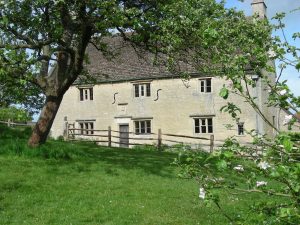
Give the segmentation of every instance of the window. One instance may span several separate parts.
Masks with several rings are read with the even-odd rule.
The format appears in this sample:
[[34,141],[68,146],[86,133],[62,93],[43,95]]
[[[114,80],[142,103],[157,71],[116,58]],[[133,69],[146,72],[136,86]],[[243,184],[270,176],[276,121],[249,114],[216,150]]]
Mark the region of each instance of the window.
[[208,79],[201,79],[200,82],[200,92],[203,93],[210,93],[212,90],[212,85],[211,78],[206,78]]
[[79,122],[80,132],[81,135],[88,134],[94,134],[94,123],[92,122]]
[[139,135],[140,134],[150,134],[151,132],[151,120],[145,120],[141,121],[135,121],[135,134]]
[[194,118],[195,126],[195,133],[213,133],[213,122],[212,118],[196,118],[195,120]]
[[93,88],[81,88],[79,89],[80,93],[80,101],[93,100]]
[[242,122],[238,123],[238,135],[244,135],[244,124],[245,123]]
[[134,96],[137,97],[149,97],[151,96],[151,92],[150,83],[146,83],[142,84],[134,84]]

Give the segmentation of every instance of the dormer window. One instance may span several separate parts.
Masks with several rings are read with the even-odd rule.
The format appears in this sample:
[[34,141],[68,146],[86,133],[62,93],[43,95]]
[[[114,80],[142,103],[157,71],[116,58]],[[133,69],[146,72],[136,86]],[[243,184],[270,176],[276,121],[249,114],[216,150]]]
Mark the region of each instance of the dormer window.
[[94,100],[93,99],[93,88],[79,88],[80,94],[80,101]]
[[132,85],[134,86],[134,95],[136,98],[141,97],[150,97],[151,95],[151,90],[150,83],[138,83],[140,84],[136,84]]

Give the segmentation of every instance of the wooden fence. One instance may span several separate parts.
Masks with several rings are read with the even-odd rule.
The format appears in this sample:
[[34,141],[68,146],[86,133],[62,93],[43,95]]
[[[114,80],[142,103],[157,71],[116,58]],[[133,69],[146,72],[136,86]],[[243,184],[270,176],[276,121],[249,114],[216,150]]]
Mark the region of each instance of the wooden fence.
[[13,126],[19,127],[17,126],[26,127],[30,127],[35,125],[33,124],[21,123],[17,123],[10,120],[6,121],[0,121],[0,124],[5,124],[9,127],[15,127]]
[[[208,138],[183,135],[165,133],[159,128],[157,133],[153,133],[136,135],[134,132],[122,132],[110,129],[112,128],[108,126],[108,129],[104,130],[85,129],[75,128],[73,124],[66,124],[65,139],[73,141],[90,141],[100,143],[107,143],[107,146],[111,147],[113,143],[123,147],[142,145],[155,145],[159,149],[161,149],[163,145],[172,145],[176,144],[191,145],[200,145],[210,149],[208,150],[212,152],[214,148],[214,135],[212,135]],[[121,137],[121,133],[126,135],[129,137]],[[194,140],[193,143],[186,141],[188,140]]]
[[[83,129],[75,128],[75,125],[73,124],[66,123],[66,129],[64,135],[65,140],[76,141],[84,141],[102,143],[106,143],[110,148],[114,144],[133,146],[142,145],[154,145],[161,149],[163,145],[171,145],[178,144],[189,145],[193,145],[197,144],[197,139],[199,145],[203,148],[203,147],[211,152],[213,151],[214,147],[219,147],[223,145],[225,140],[215,140],[214,135],[212,135],[208,138],[183,135],[163,133],[159,128],[157,133],[152,133],[145,135],[137,135],[133,132],[121,132],[123,133],[127,133],[129,137],[126,143],[120,141],[120,131],[116,131],[111,129],[109,126],[107,130],[99,130]],[[35,125],[34,123],[16,123],[9,120],[7,121],[0,121],[0,124],[5,124],[9,127],[31,127]],[[241,143],[248,146],[252,144],[251,142]],[[186,141],[188,140],[194,140],[193,143]],[[134,137],[130,137],[130,135],[134,135]]]

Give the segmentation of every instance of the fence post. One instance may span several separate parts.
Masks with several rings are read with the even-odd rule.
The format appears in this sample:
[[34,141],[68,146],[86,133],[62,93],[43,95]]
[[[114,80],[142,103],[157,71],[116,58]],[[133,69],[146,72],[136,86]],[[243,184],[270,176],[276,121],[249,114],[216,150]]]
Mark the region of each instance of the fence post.
[[11,125],[11,120],[9,118],[7,123],[8,127],[12,126]]
[[64,140],[67,141],[69,137],[69,126],[68,122],[65,122],[65,133]]
[[210,135],[210,153],[212,153],[214,148],[214,135]]
[[162,134],[161,129],[158,129],[158,150],[161,150],[162,144]]
[[111,130],[111,126],[109,126],[108,129],[108,147],[111,147],[111,142],[112,144],[111,139],[112,139],[111,134],[112,133]]

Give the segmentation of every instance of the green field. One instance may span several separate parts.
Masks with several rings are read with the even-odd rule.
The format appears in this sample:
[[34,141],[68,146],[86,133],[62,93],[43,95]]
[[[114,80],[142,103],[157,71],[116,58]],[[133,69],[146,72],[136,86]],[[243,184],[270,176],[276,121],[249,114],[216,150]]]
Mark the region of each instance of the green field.
[[[173,153],[152,151],[145,149],[127,149],[100,147],[93,144],[76,143],[65,143],[61,141],[50,141],[44,146],[37,149],[27,149],[26,144],[26,137],[28,132],[11,131],[0,126],[0,224],[59,225],[100,224],[109,225],[123,225],[128,224],[147,225],[159,225],[168,224],[172,225],[205,224],[229,224],[225,217],[221,214],[215,206],[206,207],[198,198],[199,187],[195,181],[177,178],[178,169],[171,164],[177,155]],[[222,203],[229,214],[243,214],[247,207],[245,203],[251,199],[260,197],[254,194],[229,196],[223,192],[222,197]]]

